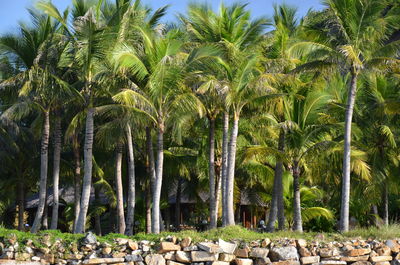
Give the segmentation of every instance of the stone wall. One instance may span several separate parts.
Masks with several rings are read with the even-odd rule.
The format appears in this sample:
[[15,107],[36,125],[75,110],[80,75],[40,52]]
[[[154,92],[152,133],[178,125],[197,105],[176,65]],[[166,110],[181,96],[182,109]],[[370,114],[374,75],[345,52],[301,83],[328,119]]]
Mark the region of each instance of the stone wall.
[[53,240],[47,235],[43,235],[36,245],[29,239],[20,246],[15,235],[12,235],[0,243],[0,264],[28,264],[35,265],[52,264],[91,265],[102,264],[125,265],[182,265],[186,264],[197,265],[268,265],[298,265],[302,264],[325,265],[400,265],[400,242],[393,240],[380,241],[374,240],[354,240],[342,242],[324,242],[288,239],[273,240],[267,239],[247,243],[239,242],[227,242],[223,240],[195,243],[190,238],[178,239],[174,237],[163,238],[160,243],[145,241],[136,242],[130,239],[122,238],[117,238],[111,243],[99,242],[92,233],[88,233],[80,242],[69,244],[60,240]]

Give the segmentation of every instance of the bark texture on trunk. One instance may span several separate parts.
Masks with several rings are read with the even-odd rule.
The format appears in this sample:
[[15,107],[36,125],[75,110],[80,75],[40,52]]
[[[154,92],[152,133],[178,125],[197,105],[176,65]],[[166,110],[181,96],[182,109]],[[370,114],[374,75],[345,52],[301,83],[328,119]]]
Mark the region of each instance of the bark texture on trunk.
[[158,130],[157,139],[157,155],[155,175],[156,175],[156,180],[154,184],[153,195],[152,223],[153,233],[157,234],[160,233],[160,224],[161,226],[160,217],[161,213],[160,212],[160,202],[163,172],[163,160],[164,156],[163,149],[164,123],[160,123]]
[[236,155],[237,139],[238,133],[239,117],[236,113],[234,116],[231,135],[229,145],[228,157],[227,184],[227,221],[226,225],[235,225],[234,206],[234,187],[235,163]]
[[229,114],[228,112],[224,112],[223,119],[223,129],[222,150],[221,175],[222,197],[222,226],[226,226],[227,222],[227,189],[228,191],[227,184],[227,176],[228,160],[229,130]]
[[135,200],[135,169],[134,154],[132,137],[131,128],[129,124],[128,123],[126,130],[127,145],[128,153],[128,195],[127,208],[126,227],[125,234],[128,235],[132,235],[133,233],[134,220]]
[[146,233],[150,233],[152,232],[151,219],[151,190],[150,186],[149,186],[146,193],[145,197],[146,201]]
[[85,130],[84,156],[84,175],[82,185],[82,192],[80,208],[79,214],[77,222],[74,233],[85,233],[85,228],[91,190],[92,179],[93,153],[94,122],[94,108],[90,107],[87,111]]
[[78,137],[77,135],[74,135],[72,147],[73,148],[74,162],[74,222],[72,231],[75,231],[76,226],[79,215],[80,210],[81,192],[81,166],[80,155]]
[[209,118],[209,126],[210,124],[209,133],[209,171],[209,196],[210,218],[210,229],[213,229],[217,227],[216,210],[216,205],[215,182],[215,119],[211,118]]
[[44,230],[48,230],[48,208],[49,208],[48,204],[48,200],[49,196],[48,198],[47,187],[46,190],[46,194],[45,205],[43,214],[42,223],[42,227]]
[[53,165],[53,198],[52,217],[51,222],[50,229],[55,230],[57,229],[58,223],[59,201],[59,181],[60,167],[61,145],[62,137],[61,122],[61,118],[57,118],[55,122],[54,135],[54,142]]
[[38,232],[41,226],[43,215],[44,210],[46,202],[47,175],[48,167],[48,148],[49,144],[50,124],[50,116],[47,110],[44,114],[44,119],[42,132],[41,147],[40,175],[39,192],[39,202],[33,225],[32,224],[31,232],[34,233]]
[[217,171],[216,178],[216,189],[215,202],[216,200],[215,209],[216,209],[215,216],[216,220],[218,220],[219,206],[220,206],[221,194],[222,185],[221,180],[221,173]]
[[293,228],[293,230],[299,232],[303,232],[302,222],[301,209],[300,187],[300,168],[298,162],[299,161],[293,161],[293,189],[294,193],[293,204],[293,211],[294,209],[293,216],[294,223]]
[[116,185],[117,205],[117,211],[118,229],[118,233],[123,234],[125,231],[126,226],[125,223],[124,206],[123,195],[122,174],[122,164],[123,152],[123,148],[122,144],[118,143],[116,150],[115,166],[115,181]]
[[266,227],[267,231],[270,232],[274,232],[275,228],[275,223],[277,219],[278,206],[277,199],[277,183],[278,177],[277,177],[279,170],[279,164],[277,161],[276,163],[274,175],[274,179],[272,193],[271,205],[270,205],[268,221]]
[[383,209],[383,217],[384,225],[387,226],[389,225],[389,202],[388,193],[389,195],[388,188],[388,179],[386,179],[384,184]]
[[19,231],[23,231],[25,226],[24,220],[25,202],[24,196],[25,198],[24,189],[24,183],[22,179],[22,178],[18,180],[17,187],[17,193],[18,217],[18,229]]
[[357,88],[357,82],[358,74],[353,72],[352,73],[350,88],[348,92],[348,96],[345,115],[344,147],[343,168],[342,188],[341,203],[340,226],[340,232],[347,232],[349,228],[349,213],[350,191],[350,171],[351,163],[350,159],[351,155],[351,128],[353,112],[356,94]]
[[[282,160],[278,161],[278,166],[277,183],[277,207],[278,213],[277,211],[278,219],[278,229],[280,230],[284,230],[285,228],[286,221],[284,207],[283,183],[283,176],[284,168]],[[279,135],[278,150],[283,154],[285,147],[285,132],[282,128]]]

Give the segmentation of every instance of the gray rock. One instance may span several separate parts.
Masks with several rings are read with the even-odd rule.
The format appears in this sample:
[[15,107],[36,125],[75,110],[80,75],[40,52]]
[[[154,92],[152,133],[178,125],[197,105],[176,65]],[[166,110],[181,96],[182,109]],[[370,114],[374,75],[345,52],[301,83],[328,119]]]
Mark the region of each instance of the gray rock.
[[166,265],[166,262],[162,255],[158,254],[150,254],[145,257],[145,261],[147,265]]
[[143,259],[141,255],[126,255],[125,257],[125,261],[128,262],[139,262],[143,261]]
[[198,262],[213,261],[217,260],[218,257],[218,253],[217,255],[215,254],[209,253],[205,251],[193,251],[192,250],[191,255],[192,262]]
[[191,256],[190,252],[180,251],[176,251],[175,256],[175,257],[178,262],[189,263],[191,262]]
[[223,249],[218,245],[213,243],[207,242],[202,242],[197,244],[198,248],[209,253],[222,253],[223,251]]
[[265,248],[254,248],[250,251],[249,256],[249,257],[254,258],[263,258],[267,257],[269,253],[269,249]]
[[82,240],[82,244],[86,245],[89,244],[96,244],[97,242],[96,236],[91,232],[88,232]]
[[289,246],[285,247],[274,247],[270,250],[269,255],[272,261],[279,261],[290,260],[294,260],[298,261],[299,259],[299,255],[298,255],[296,247],[292,246]]
[[221,248],[223,253],[232,254],[234,253],[237,247],[237,245],[238,244],[234,243],[227,242],[221,239],[219,239],[218,242],[219,247]]

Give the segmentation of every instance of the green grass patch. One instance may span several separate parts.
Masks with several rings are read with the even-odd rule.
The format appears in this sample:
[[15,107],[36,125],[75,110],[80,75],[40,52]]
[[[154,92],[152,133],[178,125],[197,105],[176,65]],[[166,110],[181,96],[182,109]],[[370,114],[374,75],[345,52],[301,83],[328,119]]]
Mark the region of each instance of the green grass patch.
[[[203,232],[189,230],[178,232],[163,232],[157,235],[140,233],[130,237],[119,234],[110,234],[103,236],[97,236],[98,242],[107,242],[112,244],[114,238],[130,238],[137,241],[146,240],[157,242],[168,236],[174,236],[180,239],[187,237],[191,237],[194,242],[199,242],[207,240],[216,240],[220,238],[229,241],[250,242],[254,240],[260,240],[266,238],[273,240],[285,238],[297,239],[300,238],[312,241],[317,237],[319,241],[337,241],[357,238],[366,239],[370,238],[383,240],[388,239],[400,238],[400,225],[389,225],[391,226],[377,228],[373,227],[369,228],[356,229],[344,234],[336,233],[319,233],[313,232],[297,233],[289,231],[281,231],[273,233],[259,233],[255,231],[248,230],[239,226],[233,226],[215,229]],[[36,234],[10,229],[0,227],[0,241],[7,243],[7,239],[15,235],[18,241],[21,245],[25,244],[27,240],[32,240],[36,247],[42,246],[41,239],[42,235],[49,234],[52,242],[60,238],[65,245],[69,245],[80,242],[84,235],[78,234],[63,233],[57,230],[51,230],[41,231]]]

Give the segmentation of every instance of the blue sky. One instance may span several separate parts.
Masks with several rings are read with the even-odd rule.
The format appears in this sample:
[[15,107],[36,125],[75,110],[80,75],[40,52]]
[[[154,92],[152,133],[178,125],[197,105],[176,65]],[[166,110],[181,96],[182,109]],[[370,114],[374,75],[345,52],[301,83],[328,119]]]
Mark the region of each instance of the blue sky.
[[[11,32],[16,29],[17,21],[28,21],[29,15],[25,8],[34,6],[36,0],[0,0],[0,34]],[[280,3],[284,2],[290,5],[298,6],[299,15],[303,15],[311,8],[315,10],[319,10],[323,7],[319,0],[249,0],[247,1],[240,1],[242,2],[249,3],[249,8],[251,9],[254,16],[260,16],[264,15],[271,16],[273,11],[272,7],[274,3]],[[170,8],[167,16],[166,17],[167,20],[174,20],[176,14],[184,12],[188,3],[194,0],[142,0],[142,2],[154,8],[157,8],[164,5],[169,4]],[[69,0],[55,0],[51,1],[60,9],[63,10],[68,6],[71,1]],[[210,1],[206,1],[212,4],[216,9],[221,1],[218,0]],[[225,0],[224,3],[228,4],[233,2],[237,2],[237,0]],[[204,2],[203,0],[198,2]]]

